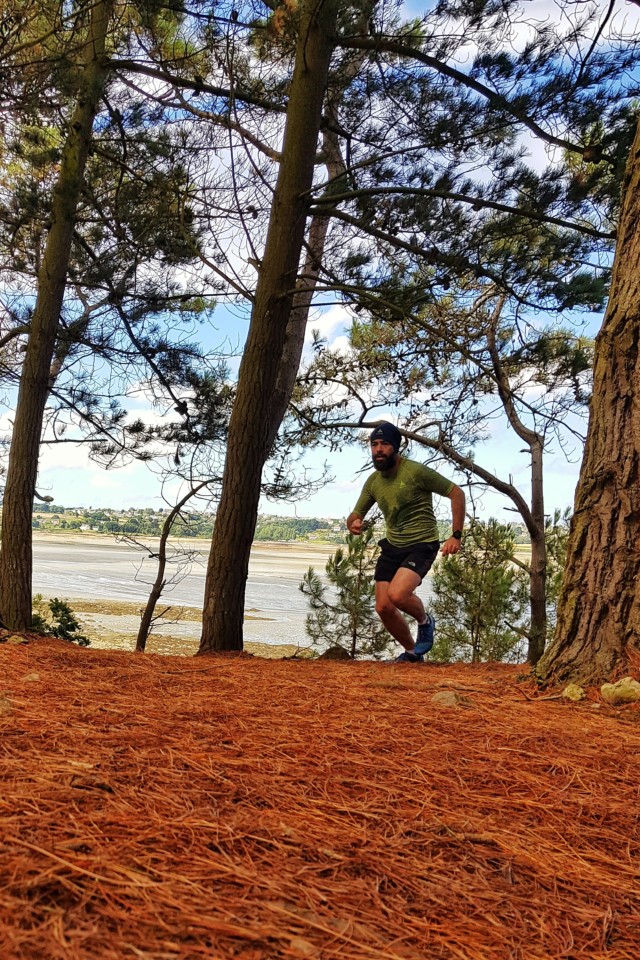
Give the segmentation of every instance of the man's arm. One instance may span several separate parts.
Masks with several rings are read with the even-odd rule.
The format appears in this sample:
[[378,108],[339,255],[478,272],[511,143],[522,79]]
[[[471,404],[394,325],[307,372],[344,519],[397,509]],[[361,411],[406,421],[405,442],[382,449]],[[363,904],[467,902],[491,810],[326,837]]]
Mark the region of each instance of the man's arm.
[[[463,490],[455,484],[448,496],[451,501],[453,532],[462,531],[464,525],[465,513],[465,496]],[[456,554],[460,549],[461,543],[460,539],[452,536],[445,541],[442,546],[441,551],[442,555]]]
[[375,498],[371,494],[368,488],[368,480],[364,486],[352,513],[347,517],[346,525],[349,532],[354,535],[360,535],[363,531],[363,521],[369,511],[375,502]]

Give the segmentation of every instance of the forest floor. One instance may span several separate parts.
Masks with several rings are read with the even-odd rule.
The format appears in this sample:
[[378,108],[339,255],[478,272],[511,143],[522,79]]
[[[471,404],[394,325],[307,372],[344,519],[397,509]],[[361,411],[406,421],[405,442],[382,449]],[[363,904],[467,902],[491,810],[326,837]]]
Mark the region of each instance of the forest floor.
[[62,641],[33,639],[24,644],[0,644],[0,957],[7,960],[280,960],[310,957],[320,960],[636,960],[640,941],[640,706],[608,707],[592,689],[581,703],[566,702],[555,690],[540,691],[521,667],[450,665],[444,666],[264,659],[243,655],[184,658],[77,648]]

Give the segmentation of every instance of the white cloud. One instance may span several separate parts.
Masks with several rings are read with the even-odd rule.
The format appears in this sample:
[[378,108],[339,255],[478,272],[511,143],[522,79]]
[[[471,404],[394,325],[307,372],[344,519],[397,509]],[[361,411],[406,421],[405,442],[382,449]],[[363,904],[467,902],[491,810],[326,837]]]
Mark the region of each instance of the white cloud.
[[124,507],[149,504],[160,501],[160,482],[147,465],[138,461],[108,470],[90,459],[86,446],[67,444],[57,444],[41,448],[37,486],[40,495],[53,497],[54,501],[69,506]]
[[[60,444],[42,445],[39,460],[40,473],[44,470],[58,470],[65,472],[88,468],[92,465],[88,458],[86,449],[79,444],[67,443],[58,443]],[[99,469],[94,464],[94,469]]]
[[340,304],[335,304],[316,316],[308,322],[305,337],[305,346],[309,347],[313,342],[315,330],[332,346],[336,339],[347,342],[345,332],[350,329],[352,322],[352,314],[346,307]]
[[351,344],[348,336],[344,335],[340,335],[330,342],[330,347],[333,352],[345,356],[351,352]]

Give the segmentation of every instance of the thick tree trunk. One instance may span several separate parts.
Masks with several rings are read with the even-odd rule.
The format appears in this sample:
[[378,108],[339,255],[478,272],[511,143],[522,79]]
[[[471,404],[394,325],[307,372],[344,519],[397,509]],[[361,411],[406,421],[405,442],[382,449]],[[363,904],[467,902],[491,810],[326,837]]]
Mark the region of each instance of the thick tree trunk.
[[50,371],[65,289],[77,205],[83,183],[93,123],[106,78],[104,62],[105,40],[113,4],[112,0],[104,0],[93,7],[89,36],[85,51],[81,88],[71,120],[52,201],[51,225],[38,278],[38,291],[25,354],[14,421],[2,514],[2,547],[0,555],[0,618],[9,629],[27,629],[31,622],[32,564],[32,513],[44,412],[48,395]]
[[588,434],[577,491],[554,641],[537,668],[543,680],[598,683],[628,669],[630,655],[640,649],[640,370],[638,352],[640,328],[640,123],[627,165],[610,298],[602,328],[596,340],[594,383]]
[[295,67],[291,83],[281,162],[248,337],[239,373],[237,393],[229,427],[226,462],[208,566],[200,652],[241,651],[245,592],[250,551],[256,524],[262,472],[272,441],[273,405],[296,283],[296,277],[303,243],[308,204],[305,194],[311,188],[323,100],[334,41],[337,0],[317,5],[308,1],[301,10]]

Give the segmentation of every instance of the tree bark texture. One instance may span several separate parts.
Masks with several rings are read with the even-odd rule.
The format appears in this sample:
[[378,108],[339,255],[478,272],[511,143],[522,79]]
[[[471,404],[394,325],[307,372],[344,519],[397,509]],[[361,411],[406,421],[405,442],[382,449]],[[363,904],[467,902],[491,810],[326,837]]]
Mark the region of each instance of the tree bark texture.
[[538,667],[539,676],[546,681],[596,683],[627,671],[631,655],[640,649],[640,372],[638,354],[640,331],[640,123],[627,164],[610,297],[602,328],[596,340],[594,383],[587,440],[577,489],[554,640]]
[[[306,245],[306,256],[301,278],[297,281],[296,292],[287,326],[285,343],[272,406],[269,439],[270,444],[274,442],[289,405],[300,366],[310,309],[324,259],[326,243],[331,217],[317,213],[311,218]],[[322,136],[322,146],[328,183],[323,195],[323,200],[344,190],[345,185],[346,167],[341,152],[339,139],[334,129],[324,128]],[[338,107],[345,97],[350,83],[358,73],[364,57],[360,56],[341,66],[327,92],[325,115],[339,127]],[[370,28],[370,16],[378,0],[368,0],[362,7],[358,23],[354,23],[354,31],[360,29],[365,35]]]
[[49,391],[49,377],[65,290],[77,206],[82,188],[93,123],[104,87],[106,72],[104,57],[106,36],[114,0],[104,0],[93,5],[78,97],[70,122],[51,206],[51,225],[38,278],[38,291],[27,343],[14,420],[2,514],[2,546],[0,554],[0,617],[7,628],[17,630],[28,629],[31,623],[32,563],[32,514],[44,413]]
[[296,285],[296,278],[303,244],[308,207],[307,192],[311,189],[323,101],[334,42],[337,0],[317,4],[308,0],[301,8],[297,48],[286,117],[282,157],[247,341],[240,367],[236,397],[230,421],[224,475],[207,571],[200,652],[242,651],[244,603],[250,551],[257,518],[262,472],[273,440],[274,400]]

